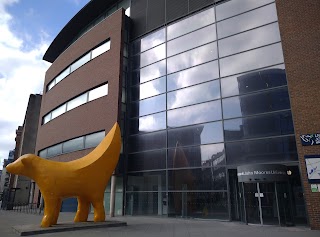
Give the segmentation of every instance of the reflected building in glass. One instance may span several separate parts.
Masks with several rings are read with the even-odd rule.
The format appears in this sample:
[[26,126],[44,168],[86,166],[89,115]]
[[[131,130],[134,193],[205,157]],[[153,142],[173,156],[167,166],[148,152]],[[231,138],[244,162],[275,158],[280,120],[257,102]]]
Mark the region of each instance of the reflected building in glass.
[[[74,131],[69,136],[54,135],[55,142],[38,142],[38,150],[40,154],[51,154],[49,158],[63,160],[60,157],[77,151],[86,152],[94,147],[112,120],[121,124],[123,142],[121,161],[113,178],[117,178],[116,191],[107,188],[105,201],[108,202],[111,194],[116,196],[117,213],[123,215],[151,215],[165,217],[220,219],[248,223],[286,225],[307,224],[303,184],[305,189],[307,182],[303,171],[296,129],[300,121],[293,122],[294,99],[286,71],[288,53],[282,40],[288,33],[280,20],[285,16],[284,3],[276,0],[210,0],[210,1],[183,0],[133,0],[103,2],[102,0],[91,0],[67,25],[49,48],[43,59],[54,63],[48,71],[45,84],[47,102],[59,95],[59,103],[46,102],[43,108],[40,137],[54,127],[65,127]],[[286,166],[289,174],[285,180],[251,179],[250,182],[240,182],[238,168],[243,166],[268,167],[268,165]],[[87,122],[87,125],[78,133],[59,122],[63,118],[94,112],[95,117],[91,123],[86,120],[76,124],[79,126]],[[61,85],[69,86],[79,80],[79,88],[69,97]],[[79,97],[103,87],[92,100]],[[90,19],[85,12],[99,11]],[[74,52],[78,56],[69,59],[67,52]],[[89,146],[86,139],[92,137],[95,139]],[[76,105],[69,110],[68,105],[72,102]],[[76,37],[70,36],[72,26]],[[86,80],[87,77],[97,76],[97,79]],[[74,71],[67,69],[76,65]],[[59,154],[54,153],[59,145]],[[66,108],[59,112],[63,104]],[[67,64],[61,58],[67,58]],[[68,37],[65,41],[61,37]]]

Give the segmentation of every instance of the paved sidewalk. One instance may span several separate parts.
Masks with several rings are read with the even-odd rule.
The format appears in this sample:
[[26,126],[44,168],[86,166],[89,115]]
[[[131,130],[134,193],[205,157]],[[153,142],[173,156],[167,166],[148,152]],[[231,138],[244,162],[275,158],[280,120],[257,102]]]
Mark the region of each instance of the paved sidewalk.
[[[148,237],[152,236],[157,237],[234,237],[282,237],[320,237],[320,231],[313,231],[306,227],[286,227],[264,226],[249,225],[233,222],[225,222],[209,220],[197,220],[181,219],[167,218],[145,217],[118,217],[110,219],[115,220],[126,221],[128,226],[122,227],[94,229],[74,231],[70,232],[41,234],[36,236],[43,237],[51,236],[56,237],[70,237],[74,236],[79,237],[124,237],[128,236],[133,237]],[[42,215],[32,214],[27,214],[9,211],[0,211],[0,237],[12,237],[19,236],[12,231],[12,226],[18,225],[35,224],[40,223]],[[63,222],[71,222],[75,213],[60,213],[58,223]],[[92,220],[92,214],[89,218]]]

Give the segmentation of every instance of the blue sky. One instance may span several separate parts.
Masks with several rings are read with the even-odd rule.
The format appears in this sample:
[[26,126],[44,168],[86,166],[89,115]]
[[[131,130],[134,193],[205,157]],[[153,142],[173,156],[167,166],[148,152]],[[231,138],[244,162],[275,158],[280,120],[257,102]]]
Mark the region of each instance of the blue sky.
[[0,169],[2,169],[2,160],[7,158],[10,149],[14,149],[15,143],[15,131],[19,125],[23,124],[26,109],[28,101],[29,95],[33,93],[42,93],[45,72],[51,64],[42,60],[43,55],[54,38],[64,26],[89,0],[0,0],[0,110]]

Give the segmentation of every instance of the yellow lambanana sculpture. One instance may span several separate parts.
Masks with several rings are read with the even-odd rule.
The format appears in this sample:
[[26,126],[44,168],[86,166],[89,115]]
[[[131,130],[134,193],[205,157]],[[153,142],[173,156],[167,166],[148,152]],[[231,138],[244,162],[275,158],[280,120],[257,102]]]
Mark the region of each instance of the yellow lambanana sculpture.
[[97,147],[89,154],[79,159],[68,162],[58,162],[47,160],[32,154],[24,155],[11,164],[6,167],[7,171],[11,173],[26,176],[34,180],[38,185],[43,196],[45,204],[44,216],[41,223],[41,227],[48,227],[57,223],[62,201],[63,198],[72,197],[77,197],[78,201],[78,207],[76,215],[74,219],[75,222],[83,222],[87,221],[91,202],[94,208],[94,222],[100,222],[105,221],[105,214],[103,202],[104,198],[104,192],[110,178],[118,162],[121,145],[121,135],[119,125],[116,123],[110,131]]

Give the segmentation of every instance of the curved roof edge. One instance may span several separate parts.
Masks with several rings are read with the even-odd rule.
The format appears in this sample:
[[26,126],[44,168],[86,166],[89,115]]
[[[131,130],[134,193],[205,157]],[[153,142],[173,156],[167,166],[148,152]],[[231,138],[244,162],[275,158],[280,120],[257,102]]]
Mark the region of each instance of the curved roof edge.
[[119,0],[91,0],[69,21],[59,33],[53,41],[47,50],[43,57],[43,60],[53,63],[56,59],[69,45],[77,34],[86,26],[93,20],[103,13],[107,8],[111,6]]

